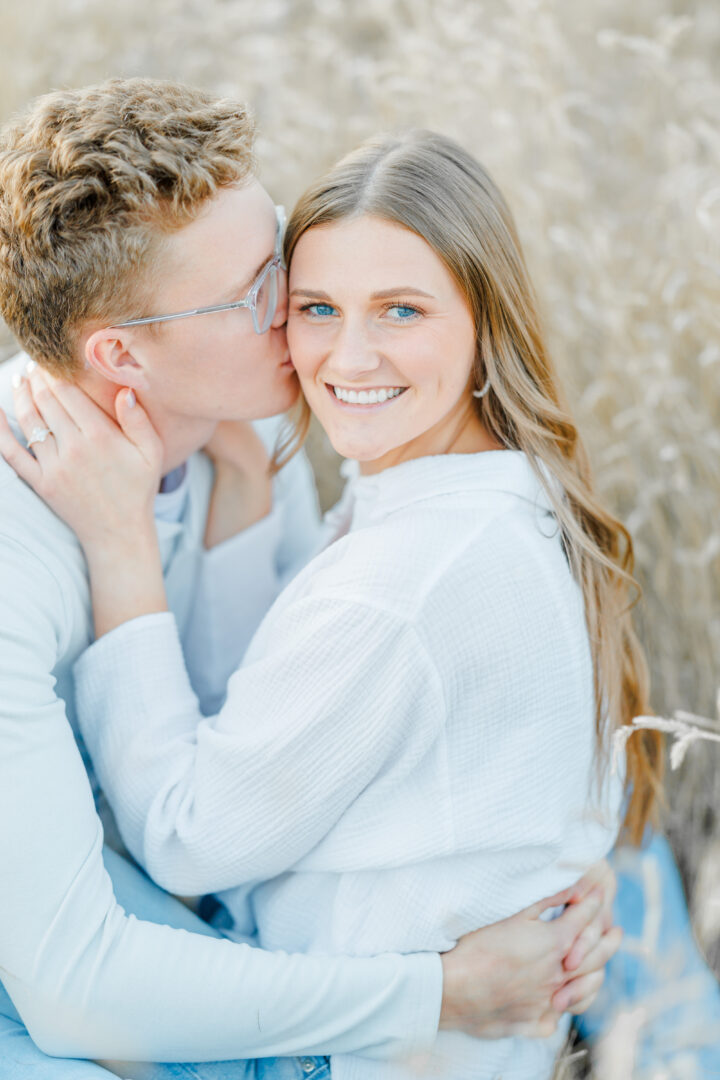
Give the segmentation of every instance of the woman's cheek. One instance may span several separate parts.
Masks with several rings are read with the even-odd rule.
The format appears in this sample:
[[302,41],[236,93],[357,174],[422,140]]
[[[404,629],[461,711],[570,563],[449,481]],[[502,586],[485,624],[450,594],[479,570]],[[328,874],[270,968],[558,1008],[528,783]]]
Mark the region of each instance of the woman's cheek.
[[293,364],[299,376],[302,377],[304,353],[303,347],[302,334],[294,323],[296,322],[291,316],[287,324],[287,336],[288,346]]
[[303,327],[301,320],[297,317],[289,317],[287,327],[287,335],[288,345],[293,363],[300,377],[309,374],[310,357],[313,355],[310,346],[312,335],[307,333],[307,328]]

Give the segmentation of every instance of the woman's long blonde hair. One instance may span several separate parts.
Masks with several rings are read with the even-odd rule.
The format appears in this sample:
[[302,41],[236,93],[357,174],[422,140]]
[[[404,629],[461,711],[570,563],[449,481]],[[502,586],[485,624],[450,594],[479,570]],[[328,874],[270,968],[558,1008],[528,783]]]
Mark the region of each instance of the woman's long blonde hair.
[[[304,193],[290,217],[285,238],[285,257],[289,266],[297,241],[310,227],[368,214],[404,226],[423,238],[443,261],[458,282],[474,316],[477,334],[475,379],[478,389],[489,379],[490,391],[475,404],[487,429],[507,448],[524,451],[553,504],[572,571],[582,588],[594,668],[599,763],[606,765],[611,732],[648,710],[648,675],[644,655],[634,630],[630,610],[638,589],[633,578],[633,544],[625,527],[603,507],[595,495],[587,456],[559,386],[558,378],[543,341],[536,303],[513,219],[504,198],[480,163],[454,141],[433,132],[418,131],[399,136],[377,136],[346,156]],[[627,838],[638,843],[661,791],[663,760],[661,736],[656,732],[640,731],[629,741],[627,752],[628,803],[625,823]],[[543,465],[562,486],[560,494],[547,480]],[[307,413],[303,414],[297,433],[301,437],[307,428]]]

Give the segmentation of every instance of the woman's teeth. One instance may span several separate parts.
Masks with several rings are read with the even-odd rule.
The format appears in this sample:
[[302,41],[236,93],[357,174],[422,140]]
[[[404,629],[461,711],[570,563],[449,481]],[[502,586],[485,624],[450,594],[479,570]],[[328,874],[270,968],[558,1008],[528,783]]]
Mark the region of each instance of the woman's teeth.
[[375,404],[382,403],[403,393],[408,387],[382,388],[378,390],[361,391],[349,390],[337,386],[333,386],[333,391],[336,397],[344,402],[354,404]]

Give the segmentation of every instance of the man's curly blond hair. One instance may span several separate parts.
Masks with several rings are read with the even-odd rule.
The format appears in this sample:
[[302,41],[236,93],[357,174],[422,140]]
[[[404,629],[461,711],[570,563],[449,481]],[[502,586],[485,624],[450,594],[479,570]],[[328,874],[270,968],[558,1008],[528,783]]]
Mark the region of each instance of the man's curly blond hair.
[[110,324],[145,315],[152,296],[153,275],[165,236],[193,220],[211,197],[223,186],[244,182],[254,174],[254,123],[246,107],[176,83],[137,78],[117,79],[78,90],[57,91],[41,97],[0,132],[0,313],[24,349],[35,359],[68,378],[82,366],[77,343],[79,329],[89,323]]

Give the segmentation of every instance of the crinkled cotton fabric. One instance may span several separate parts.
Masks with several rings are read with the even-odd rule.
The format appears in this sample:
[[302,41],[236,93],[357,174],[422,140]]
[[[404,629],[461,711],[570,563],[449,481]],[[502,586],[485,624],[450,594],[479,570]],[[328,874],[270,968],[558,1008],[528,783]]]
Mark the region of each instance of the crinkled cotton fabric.
[[[118,628],[91,647],[75,667],[82,727],[128,846],[156,880],[175,892],[217,891],[243,931],[256,924],[262,946],[321,953],[446,950],[465,932],[506,916],[567,885],[612,847],[618,829],[622,784],[619,776],[598,780],[592,666],[581,593],[572,577],[545,489],[522,452],[497,451],[416,459],[372,476],[354,476],[327,528],[340,535],[295,578],[271,608],[228,686],[227,701],[216,716],[202,718],[186,675],[172,615],[147,615]],[[459,1080],[539,1080],[550,1075],[563,1030],[554,1039],[478,1041],[459,1034],[441,1033],[426,1069]],[[374,1080],[415,1076],[418,1063],[383,1063],[334,1054],[331,1071],[336,1080]]]

